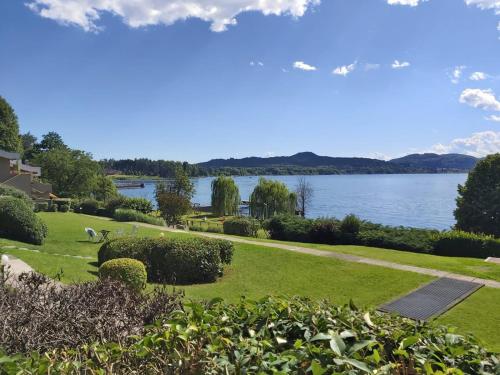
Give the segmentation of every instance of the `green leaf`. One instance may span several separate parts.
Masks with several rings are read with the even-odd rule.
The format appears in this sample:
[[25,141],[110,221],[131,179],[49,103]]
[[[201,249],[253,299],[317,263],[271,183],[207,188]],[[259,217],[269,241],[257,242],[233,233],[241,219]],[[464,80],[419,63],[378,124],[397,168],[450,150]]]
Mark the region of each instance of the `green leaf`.
[[311,370],[313,375],[323,375],[327,370],[323,368],[319,362],[315,360],[311,363],[310,369]]
[[415,336],[408,336],[410,337],[406,337],[400,344],[399,349],[403,350],[413,345],[419,341],[419,337]]
[[365,348],[373,343],[377,342],[373,340],[363,340],[358,342],[357,342],[350,347],[349,350],[349,354],[353,354],[364,348]]
[[346,347],[345,343],[339,335],[335,335],[330,341],[330,346],[333,351],[339,356],[342,356],[345,351]]
[[367,373],[371,374],[372,372],[365,363],[352,359],[345,359],[344,361],[349,364]]
[[313,337],[310,341],[330,340],[332,339],[332,336],[328,334],[320,333],[319,333]]

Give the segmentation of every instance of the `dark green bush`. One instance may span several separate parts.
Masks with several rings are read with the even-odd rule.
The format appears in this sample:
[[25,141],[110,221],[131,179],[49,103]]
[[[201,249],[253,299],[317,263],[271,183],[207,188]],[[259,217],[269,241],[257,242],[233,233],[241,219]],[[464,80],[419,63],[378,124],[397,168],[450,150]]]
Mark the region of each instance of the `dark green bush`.
[[436,236],[435,253],[438,255],[461,257],[486,258],[489,257],[500,257],[500,240],[490,236],[476,234],[460,231],[446,231]]
[[161,322],[148,328],[146,332],[122,345],[100,342],[73,350],[55,350],[42,355],[35,353],[27,357],[20,356],[0,357],[0,372],[11,374],[38,374],[49,368],[67,374],[100,374],[105,369],[112,369],[113,374],[294,374],[309,375],[420,374],[489,375],[498,374],[499,366],[497,356],[484,348],[471,335],[461,335],[451,328],[418,322],[381,313],[359,310],[352,305],[336,306],[324,301],[315,302],[304,298],[284,298],[269,297],[254,301],[243,299],[238,304],[226,304],[220,301],[206,303],[192,302],[166,315],[167,325]]
[[377,226],[376,229],[362,230],[357,237],[357,243],[366,246],[422,253],[434,253],[435,236],[440,232],[433,230],[399,227]]
[[0,236],[11,239],[38,245],[42,244],[47,234],[47,227],[43,222],[33,211],[31,205],[29,205],[22,199],[11,197],[0,197]]
[[356,215],[350,214],[345,217],[342,221],[340,225],[340,230],[342,234],[342,242],[345,244],[355,244],[358,235],[361,229],[362,222]]
[[280,215],[271,218],[264,223],[264,228],[268,231],[271,238],[275,240],[293,241],[302,242],[310,242],[309,234],[312,227],[312,220],[301,218],[303,217],[288,215]]
[[70,205],[66,204],[61,204],[59,207],[59,211],[62,212],[69,212],[70,209]]
[[257,233],[260,228],[259,222],[255,219],[248,217],[235,217],[224,221],[223,228],[223,232],[226,234],[243,236],[250,237],[256,237]]
[[131,222],[129,221],[141,222],[160,226],[164,226],[165,222],[162,218],[156,217],[142,213],[142,212],[130,209],[124,209],[120,208],[115,210],[113,217],[116,220],[122,222]]
[[110,279],[120,281],[135,290],[141,290],[146,286],[147,278],[147,274],[146,269],[143,263],[135,259],[125,258],[117,258],[104,262],[99,268],[99,277],[102,279]]
[[51,203],[47,211],[50,212],[57,212],[58,210],[58,205],[56,203],[52,202]]
[[36,202],[35,205],[35,212],[44,212],[48,211],[49,206],[48,202]]
[[97,200],[93,199],[87,199],[83,201],[82,201],[79,206],[80,210],[81,213],[91,215],[96,215],[99,207],[99,203]]
[[338,220],[331,218],[321,218],[323,219],[318,219],[313,222],[309,233],[310,241],[314,243],[329,244],[337,244],[341,242],[342,234],[340,230],[340,223]]
[[33,201],[32,200],[25,192],[13,187],[3,184],[0,183],[0,197],[3,196],[8,196],[17,198],[22,200],[29,205],[33,205]]
[[127,199],[124,195],[120,195],[107,201],[105,205],[105,210],[106,216],[111,217],[113,217],[114,214],[116,209],[124,207],[123,206],[123,202]]
[[231,260],[232,252],[232,244],[226,241],[198,238],[131,238],[127,237],[109,241],[102,246],[98,253],[99,264],[111,259],[122,258],[130,258],[138,260],[145,264],[150,281],[183,284],[206,282],[213,282],[222,274],[223,263]]

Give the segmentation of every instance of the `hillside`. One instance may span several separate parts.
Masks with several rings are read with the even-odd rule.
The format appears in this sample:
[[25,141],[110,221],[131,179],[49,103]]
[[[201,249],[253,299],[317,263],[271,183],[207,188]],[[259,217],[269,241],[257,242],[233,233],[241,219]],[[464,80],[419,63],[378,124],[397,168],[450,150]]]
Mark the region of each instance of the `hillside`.
[[468,155],[452,154],[441,155],[433,154],[415,154],[388,161],[367,158],[349,157],[338,157],[320,156],[310,152],[303,152],[290,156],[283,156],[263,158],[259,157],[250,157],[239,159],[215,159],[196,165],[208,174],[224,173],[237,175],[260,174],[333,174],[406,173],[443,173],[464,172],[468,171],[475,166],[477,159]]

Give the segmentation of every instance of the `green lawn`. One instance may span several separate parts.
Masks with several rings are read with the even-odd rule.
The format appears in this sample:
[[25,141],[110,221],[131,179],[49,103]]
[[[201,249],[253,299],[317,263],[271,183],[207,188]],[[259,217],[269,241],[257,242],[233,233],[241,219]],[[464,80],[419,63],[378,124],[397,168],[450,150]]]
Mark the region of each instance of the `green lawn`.
[[[216,283],[182,287],[188,298],[206,298],[221,297],[232,302],[241,297],[256,298],[269,294],[301,295],[313,298],[325,298],[339,304],[347,303],[352,298],[358,306],[374,307],[416,288],[433,278],[418,274],[302,254],[254,245],[236,244],[233,264],[226,269],[225,276]],[[41,213],[40,215],[49,226],[49,235],[44,246],[36,246],[0,239],[0,252],[5,252],[21,258],[38,271],[53,277],[60,274],[62,282],[68,283],[96,279],[96,262],[99,245],[88,241],[84,228],[91,227],[97,230],[106,229],[115,233],[118,229],[128,234],[132,229],[131,225],[89,216],[70,213]],[[500,328],[498,312],[500,308],[500,290],[483,289],[442,317],[437,321],[457,326],[463,332],[473,332],[491,348],[500,351]],[[420,265],[439,268],[424,255],[348,246],[333,247],[307,244],[336,251],[366,256],[371,251],[380,255],[407,257]],[[159,236],[162,230],[140,227],[138,236]],[[164,233],[169,236],[185,236],[190,234],[180,234]],[[458,259],[450,258],[459,270]],[[418,260],[419,256],[427,259]],[[401,257],[399,263],[404,263]]]

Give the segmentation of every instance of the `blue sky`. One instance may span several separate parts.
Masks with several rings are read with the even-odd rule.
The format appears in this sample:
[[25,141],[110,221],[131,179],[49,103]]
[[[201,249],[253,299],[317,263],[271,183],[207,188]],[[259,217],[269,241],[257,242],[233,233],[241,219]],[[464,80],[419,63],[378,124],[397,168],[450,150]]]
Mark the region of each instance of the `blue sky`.
[[39,136],[51,130],[58,131],[71,146],[92,152],[96,158],[150,157],[198,162],[217,157],[288,155],[302,151],[312,151],[322,155],[339,156],[395,157],[414,152],[461,152],[479,156],[500,150],[500,0],[265,0],[142,0],[2,0],[0,4],[0,93],[15,107],[22,129]]

